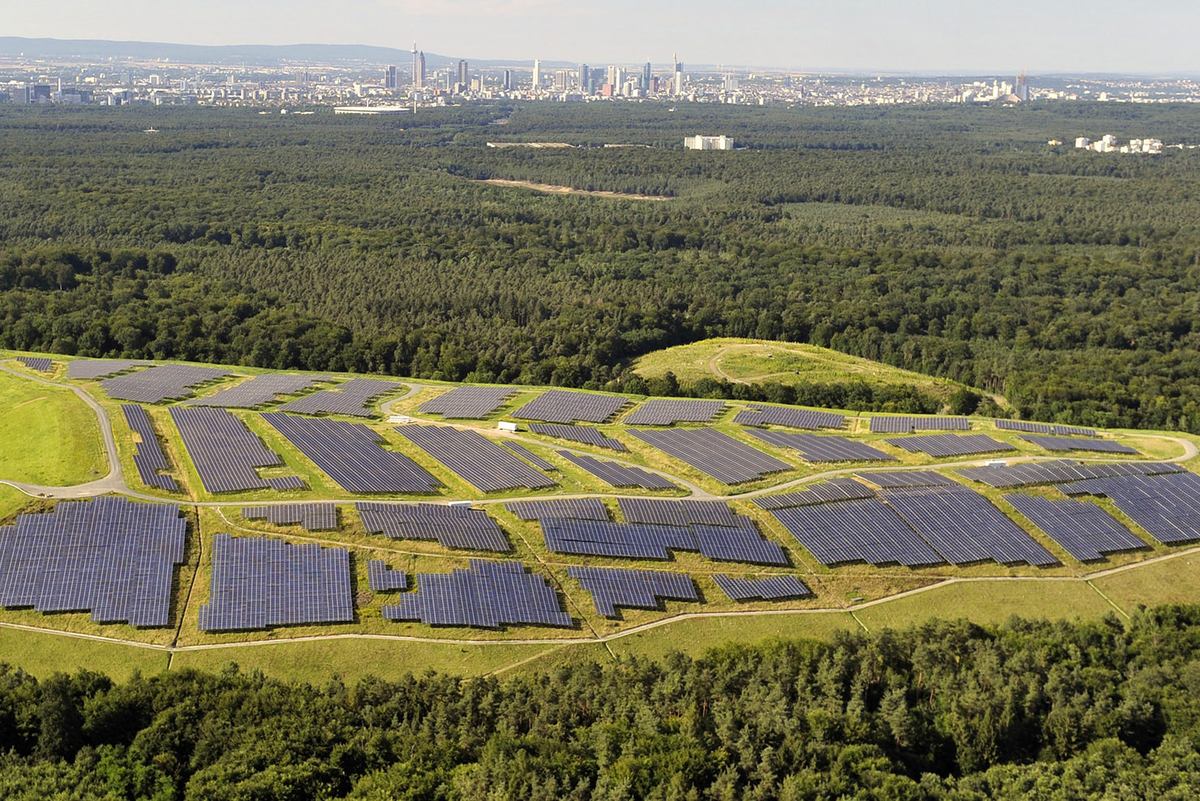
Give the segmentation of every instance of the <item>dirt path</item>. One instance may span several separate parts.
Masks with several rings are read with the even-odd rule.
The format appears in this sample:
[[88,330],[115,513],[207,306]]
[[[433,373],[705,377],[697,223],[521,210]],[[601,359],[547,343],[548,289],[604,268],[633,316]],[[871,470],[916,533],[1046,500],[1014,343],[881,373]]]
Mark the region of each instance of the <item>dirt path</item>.
[[563,194],[587,196],[614,199],[622,199],[652,201],[667,201],[675,199],[667,196],[658,196],[598,190],[582,190],[566,186],[543,184],[520,180],[494,179],[483,179],[481,182],[497,186],[529,189],[550,194]]

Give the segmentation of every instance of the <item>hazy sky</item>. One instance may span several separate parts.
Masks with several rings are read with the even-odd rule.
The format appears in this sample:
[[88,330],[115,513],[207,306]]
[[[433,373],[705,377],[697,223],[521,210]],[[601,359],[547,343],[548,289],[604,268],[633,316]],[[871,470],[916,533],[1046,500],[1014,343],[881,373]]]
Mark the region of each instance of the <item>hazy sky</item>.
[[767,0],[658,0],[343,0],[57,0],[50,6],[15,0],[0,0],[1,34],[34,37],[120,39],[206,44],[360,43],[408,48],[415,37],[425,51],[453,57],[585,61],[593,63],[640,61],[668,62],[674,50],[684,63],[909,71],[1080,71],[1163,72],[1200,71],[1200,1],[1162,0],[1149,5],[1123,0],[925,0],[837,0],[778,2]]

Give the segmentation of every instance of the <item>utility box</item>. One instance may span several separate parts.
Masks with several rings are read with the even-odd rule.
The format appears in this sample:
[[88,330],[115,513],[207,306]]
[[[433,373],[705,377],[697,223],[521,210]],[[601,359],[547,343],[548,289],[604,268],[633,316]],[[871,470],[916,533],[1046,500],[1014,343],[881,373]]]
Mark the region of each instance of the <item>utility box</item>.
[[514,422],[500,421],[497,425],[498,429],[504,431],[515,433],[519,430],[518,424]]

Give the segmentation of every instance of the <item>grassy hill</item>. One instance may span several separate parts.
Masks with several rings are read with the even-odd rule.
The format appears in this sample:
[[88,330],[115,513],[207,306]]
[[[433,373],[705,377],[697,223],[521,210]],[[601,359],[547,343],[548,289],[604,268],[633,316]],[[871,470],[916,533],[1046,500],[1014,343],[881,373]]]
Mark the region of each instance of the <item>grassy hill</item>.
[[38,383],[0,371],[0,476],[10,480],[55,486],[68,486],[88,482],[105,474],[107,469],[99,427],[93,411],[69,390]]
[[[716,338],[653,352],[637,359],[634,369],[636,373],[648,379],[660,377],[670,370],[683,385],[710,377],[745,384],[773,382],[786,385],[833,383],[861,381],[874,386],[909,386],[945,402],[954,391],[969,387],[951,380],[931,377],[814,345],[736,338]],[[1004,398],[992,396],[1000,405],[1004,405]]]

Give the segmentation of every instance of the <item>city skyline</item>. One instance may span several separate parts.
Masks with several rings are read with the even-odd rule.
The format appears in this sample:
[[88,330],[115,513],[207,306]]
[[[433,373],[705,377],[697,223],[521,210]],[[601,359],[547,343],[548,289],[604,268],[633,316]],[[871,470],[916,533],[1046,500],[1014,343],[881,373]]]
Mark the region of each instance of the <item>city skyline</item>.
[[[1006,71],[1152,74],[1197,72],[1191,41],[1200,26],[1200,7],[1180,0],[1166,0],[1144,13],[1129,14],[1127,4],[1104,0],[1047,7],[1031,0],[1016,0],[1004,6],[931,0],[915,11],[874,0],[850,0],[835,7],[803,2],[780,8],[762,0],[751,0],[734,9],[706,0],[670,7],[647,7],[627,1],[552,3],[542,0],[502,0],[495,2],[432,0],[357,0],[336,4],[311,0],[289,3],[272,0],[236,5],[228,0],[181,0],[164,9],[162,3],[140,0],[126,2],[62,0],[52,20],[40,7],[18,7],[6,12],[6,34],[30,38],[99,39],[207,45],[361,44],[407,50],[415,38],[425,52],[470,60],[489,60],[665,64],[672,51],[686,64],[774,69],[907,73],[968,73]],[[236,10],[237,28],[227,24]]]

